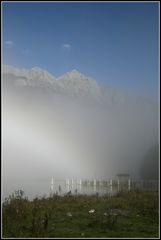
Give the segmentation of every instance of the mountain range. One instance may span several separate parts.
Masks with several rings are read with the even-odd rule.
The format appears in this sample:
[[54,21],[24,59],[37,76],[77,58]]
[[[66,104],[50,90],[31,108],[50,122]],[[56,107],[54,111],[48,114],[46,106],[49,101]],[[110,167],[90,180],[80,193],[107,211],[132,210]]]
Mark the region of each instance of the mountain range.
[[38,67],[34,67],[30,69],[18,68],[8,65],[3,65],[2,71],[3,75],[3,85],[5,90],[9,91],[11,89],[13,92],[13,89],[23,91],[34,92],[32,91],[44,93],[54,96],[57,95],[70,98],[87,100],[93,101],[99,103],[104,103],[110,105],[117,105],[129,103],[135,104],[142,103],[148,105],[152,103],[150,99],[139,96],[135,96],[118,89],[108,86],[103,86],[97,83],[98,82],[94,79],[81,73],[75,69],[60,76],[56,78],[51,74],[47,71]]
[[61,76],[57,78],[56,78],[48,72],[38,67],[36,67],[29,69],[19,69],[12,66],[7,65],[3,65],[3,80],[4,78],[3,84],[9,86],[22,87],[20,88],[29,87],[34,87],[47,89],[51,90],[56,93],[65,94],[69,96],[89,96],[94,98],[97,99],[101,98],[101,92],[100,88],[95,80],[82,74],[76,70],[72,70],[71,72],[68,72]]

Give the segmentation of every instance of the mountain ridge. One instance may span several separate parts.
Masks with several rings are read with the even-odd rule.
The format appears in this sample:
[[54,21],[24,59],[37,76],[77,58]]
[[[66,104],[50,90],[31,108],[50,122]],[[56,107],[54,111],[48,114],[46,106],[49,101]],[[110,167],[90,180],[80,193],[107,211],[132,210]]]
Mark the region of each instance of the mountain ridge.
[[99,86],[95,80],[79,72],[78,70],[74,69],[56,78],[51,74],[45,70],[38,67],[34,67],[30,69],[21,69],[8,65],[4,65],[2,71],[3,69],[3,73],[4,79],[10,78],[10,82],[14,82],[14,79],[17,78],[16,82],[15,80],[15,85],[22,87],[28,86],[39,87],[43,87],[50,88],[62,94],[72,95],[77,96],[75,95],[84,96],[88,96],[88,95],[94,98],[99,99],[101,96],[101,91]]
[[44,89],[47,94],[52,95],[59,95],[76,99],[76,98],[87,99],[87,98],[99,103],[104,103],[112,106],[114,102],[117,105],[127,103],[130,101],[136,105],[138,105],[138,101],[143,103],[144,102],[149,105],[153,102],[148,99],[144,99],[140,96],[133,96],[118,89],[118,90],[112,87],[102,86],[98,84],[96,80],[90,77],[83,74],[77,70],[73,69],[69,72],[67,72],[57,78],[47,71],[37,66],[30,69],[21,68],[17,68],[10,65],[6,65],[4,64],[2,68],[3,78],[3,85],[7,91],[12,88],[20,89],[21,92],[22,87],[24,91],[28,87],[39,91]]

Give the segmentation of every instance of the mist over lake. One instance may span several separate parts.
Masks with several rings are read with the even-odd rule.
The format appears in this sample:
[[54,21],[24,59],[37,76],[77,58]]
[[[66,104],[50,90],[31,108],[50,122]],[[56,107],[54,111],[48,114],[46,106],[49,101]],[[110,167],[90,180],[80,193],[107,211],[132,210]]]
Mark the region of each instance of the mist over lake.
[[[67,73],[56,79],[44,70],[38,68],[34,68],[30,70],[20,69],[5,65],[3,72],[3,182],[4,188],[8,193],[7,189],[14,190],[14,188],[24,188],[30,185],[36,183],[39,189],[43,184],[42,179],[50,185],[50,180],[52,176],[56,179],[64,179],[68,178],[83,179],[107,179],[116,178],[117,173],[128,173],[133,179],[141,179],[144,177],[141,170],[146,164],[144,160],[145,156],[149,150],[158,144],[158,107],[156,102],[143,96],[137,96],[123,91],[101,86],[93,79],[82,74],[75,70]],[[157,160],[154,158],[153,170],[153,176],[149,175],[149,179],[157,179]],[[45,187],[42,187],[45,194]]]
[[124,174],[132,180],[141,181],[158,181],[159,175],[159,106],[158,97],[159,93],[158,48],[158,3],[120,3],[123,5],[108,3],[31,3],[3,3],[3,27],[2,102],[2,168],[3,196],[20,188],[28,191],[45,193],[50,191],[51,180],[64,182],[70,180],[81,181],[104,181],[117,180],[117,174]]

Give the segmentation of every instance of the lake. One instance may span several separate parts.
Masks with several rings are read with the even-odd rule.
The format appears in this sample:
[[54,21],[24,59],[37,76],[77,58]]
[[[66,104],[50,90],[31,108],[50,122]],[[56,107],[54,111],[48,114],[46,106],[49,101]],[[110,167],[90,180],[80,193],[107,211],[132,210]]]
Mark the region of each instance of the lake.
[[126,181],[118,183],[118,180],[110,180],[102,181],[82,180],[80,184],[80,180],[71,180],[73,179],[68,180],[62,179],[53,179],[53,184],[51,184],[51,178],[47,178],[43,179],[29,179],[25,180],[13,179],[3,181],[2,188],[2,201],[16,190],[20,190],[20,189],[24,191],[26,196],[31,200],[35,197],[50,196],[50,194],[56,194],[63,195],[68,193],[75,194],[85,194],[89,195],[96,194],[102,195],[106,194],[113,195],[117,193],[118,191],[123,190],[139,189],[148,190],[158,190],[158,182],[153,180],[145,181],[140,180],[138,181],[130,180],[130,182]]

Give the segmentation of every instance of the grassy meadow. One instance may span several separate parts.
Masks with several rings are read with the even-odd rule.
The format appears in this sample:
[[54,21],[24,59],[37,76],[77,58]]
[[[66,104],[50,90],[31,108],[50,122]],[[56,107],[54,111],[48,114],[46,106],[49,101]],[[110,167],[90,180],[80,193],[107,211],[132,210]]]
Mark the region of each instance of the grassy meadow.
[[32,237],[65,238],[71,237],[80,238],[91,238],[89,237],[106,238],[110,237],[131,238],[135,237],[142,238],[159,238],[159,198],[158,192],[131,191],[121,192],[114,196],[110,196],[106,195],[102,196],[94,195],[75,195],[67,194],[63,196],[53,195],[48,197],[36,198],[30,201],[24,194],[20,189],[4,200],[2,207],[2,238],[17,237],[21,237],[28,238]]

